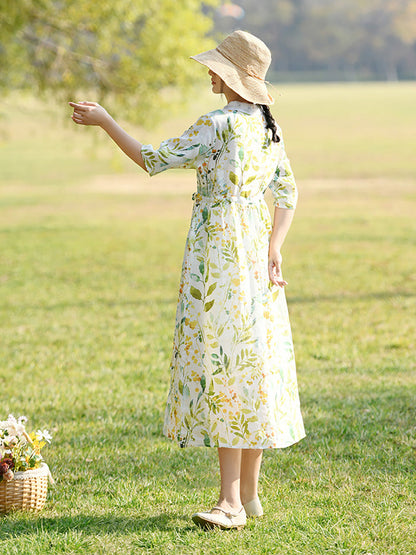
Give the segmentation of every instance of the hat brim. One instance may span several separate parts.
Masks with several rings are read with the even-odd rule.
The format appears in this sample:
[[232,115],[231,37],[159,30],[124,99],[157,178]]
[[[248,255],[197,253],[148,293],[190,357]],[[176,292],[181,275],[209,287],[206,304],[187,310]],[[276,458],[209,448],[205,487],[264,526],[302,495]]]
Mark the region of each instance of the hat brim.
[[242,69],[234,65],[231,61],[226,58],[216,49],[212,49],[191,57],[190,58],[209,68],[221,78],[227,86],[238,94],[247,101],[259,104],[272,105],[274,101],[273,97],[268,92],[267,87],[264,81],[248,74]]

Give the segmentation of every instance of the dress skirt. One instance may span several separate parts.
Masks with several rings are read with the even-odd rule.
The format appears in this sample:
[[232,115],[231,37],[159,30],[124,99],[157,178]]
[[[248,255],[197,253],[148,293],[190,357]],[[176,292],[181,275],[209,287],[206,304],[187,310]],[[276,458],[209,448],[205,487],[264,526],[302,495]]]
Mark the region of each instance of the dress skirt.
[[233,197],[218,199],[197,195],[185,248],[176,318],[173,353],[171,364],[171,382],[165,416],[164,434],[183,446],[208,446],[258,449],[287,447],[305,436],[299,401],[293,345],[284,289],[271,285],[268,275],[268,247],[270,231],[270,215],[262,194],[250,199]]

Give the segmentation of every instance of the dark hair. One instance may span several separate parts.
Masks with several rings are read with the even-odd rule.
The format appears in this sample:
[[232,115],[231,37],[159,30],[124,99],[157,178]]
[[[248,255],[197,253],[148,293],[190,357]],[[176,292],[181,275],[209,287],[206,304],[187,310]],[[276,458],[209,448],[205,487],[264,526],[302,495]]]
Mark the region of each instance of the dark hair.
[[271,129],[272,133],[272,141],[277,143],[280,142],[280,138],[277,133],[277,128],[275,120],[272,114],[268,105],[258,104],[261,109],[265,118],[266,122],[266,129]]

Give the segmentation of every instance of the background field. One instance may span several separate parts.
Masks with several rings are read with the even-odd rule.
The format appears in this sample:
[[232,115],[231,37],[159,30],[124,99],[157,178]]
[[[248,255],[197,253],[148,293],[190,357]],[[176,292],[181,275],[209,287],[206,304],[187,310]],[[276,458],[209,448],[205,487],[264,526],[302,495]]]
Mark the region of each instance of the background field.
[[[416,554],[415,300],[416,160],[415,84],[285,85],[274,110],[282,126],[301,194],[296,218],[284,248],[284,270],[298,366],[298,378],[307,438],[289,449],[265,453],[260,493],[267,514],[238,533],[201,532],[189,521],[193,511],[211,506],[217,495],[218,474],[215,449],[179,449],[161,436],[179,272],[194,188],[193,172],[176,171],[150,179],[122,157],[96,129],[74,128],[67,109],[25,97],[9,97],[2,103],[0,125],[0,368],[2,416],[26,414],[32,426],[51,429],[55,439],[45,455],[56,480],[41,516],[13,515],[1,518],[0,547],[9,554],[82,553],[162,553],[391,554]],[[126,125],[138,138],[157,143],[161,138],[182,132],[199,114],[222,104],[218,99],[199,93],[198,102],[183,115],[176,114],[160,128],[145,132]]]

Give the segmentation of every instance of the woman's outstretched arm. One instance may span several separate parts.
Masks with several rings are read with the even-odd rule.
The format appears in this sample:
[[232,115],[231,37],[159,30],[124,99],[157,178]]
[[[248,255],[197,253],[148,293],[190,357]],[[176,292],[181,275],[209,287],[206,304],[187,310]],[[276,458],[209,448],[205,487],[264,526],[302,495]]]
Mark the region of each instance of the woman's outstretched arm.
[[287,285],[287,282],[283,279],[281,266],[282,262],[282,257],[280,251],[293,219],[294,213],[294,209],[288,209],[276,207],[275,206],[273,228],[269,245],[269,278],[272,283],[281,287]]
[[68,103],[74,110],[72,118],[75,123],[82,125],[87,125],[100,126],[108,134],[124,153],[143,169],[147,171],[141,152],[142,144],[124,131],[102,106],[96,103],[83,101],[78,103],[72,102]]

